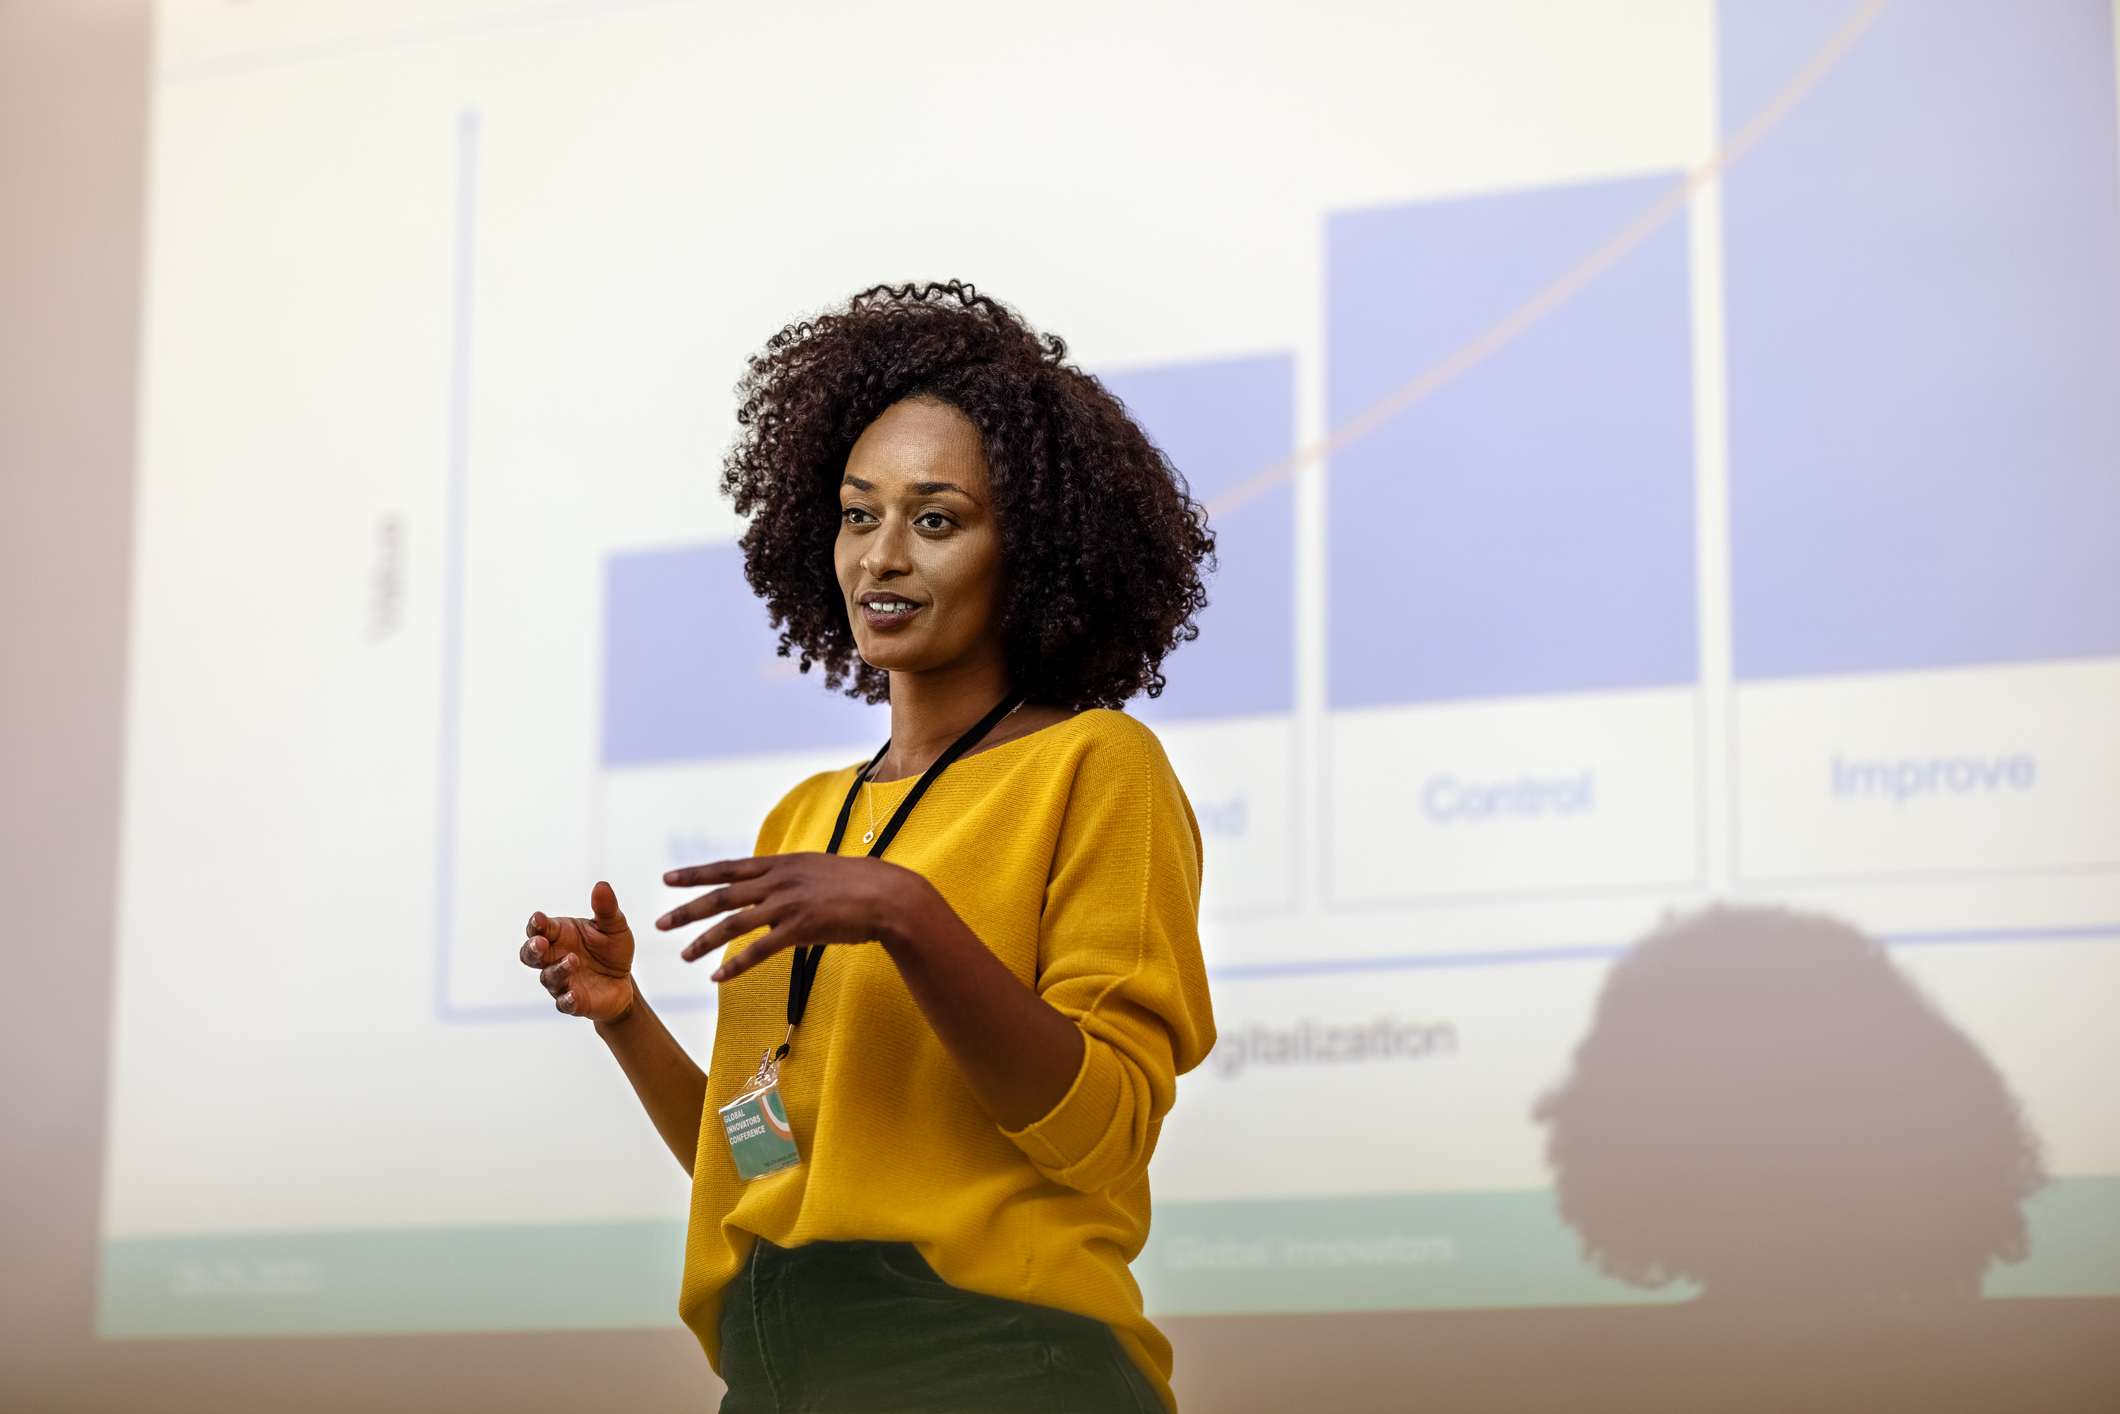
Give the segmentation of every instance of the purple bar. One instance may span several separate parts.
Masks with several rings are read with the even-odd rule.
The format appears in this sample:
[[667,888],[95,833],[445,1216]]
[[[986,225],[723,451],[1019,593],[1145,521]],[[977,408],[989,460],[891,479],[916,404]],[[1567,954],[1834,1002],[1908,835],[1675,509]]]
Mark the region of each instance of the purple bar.
[[[1336,456],[1329,469],[1329,700],[1334,708],[1685,684],[1697,677],[1691,351],[1685,219],[1677,217],[1496,353]],[[1338,428],[1480,336],[1598,250],[1677,184],[1676,174],[1336,215],[1328,221],[1328,382],[1330,422]]]
[[743,580],[741,548],[728,544],[612,556],[607,565],[603,746],[604,766],[629,766],[821,747],[846,747],[850,757],[880,745],[889,734],[888,709],[855,702],[823,688],[820,671],[801,675],[794,660],[776,656],[777,637],[762,605]]
[[[1160,698],[1137,697],[1128,709],[1145,720],[1162,721],[1290,712],[1294,703],[1294,540],[1292,487],[1286,482],[1213,518],[1218,567],[1208,584],[1210,605],[1198,620],[1202,634],[1165,660],[1166,687]],[[1287,353],[1099,374],[1187,480],[1196,499],[1206,503],[1288,457],[1294,448],[1294,360]]]
[[[2079,0],[1928,0],[1888,7],[1838,64],[1725,178],[1726,292],[1730,378],[1735,664],[1744,679],[1902,670],[2120,654],[2120,173],[2111,6]],[[1724,130],[1744,124],[1846,18],[1846,0],[1746,0],[1719,8]]]

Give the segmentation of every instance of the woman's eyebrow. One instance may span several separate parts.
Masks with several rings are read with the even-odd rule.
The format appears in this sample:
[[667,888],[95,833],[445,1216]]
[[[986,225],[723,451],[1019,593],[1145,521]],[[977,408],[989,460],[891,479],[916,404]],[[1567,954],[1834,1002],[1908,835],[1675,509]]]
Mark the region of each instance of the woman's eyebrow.
[[[973,499],[967,491],[956,483],[945,481],[914,482],[910,489],[915,496],[927,496],[949,491]],[[843,475],[841,485],[865,492],[873,492],[876,488],[873,483],[851,475]]]

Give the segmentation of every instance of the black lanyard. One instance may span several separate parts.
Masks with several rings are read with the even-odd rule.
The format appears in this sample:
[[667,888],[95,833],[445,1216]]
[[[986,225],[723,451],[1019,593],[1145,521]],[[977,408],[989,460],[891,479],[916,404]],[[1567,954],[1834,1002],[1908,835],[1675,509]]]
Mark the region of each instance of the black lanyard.
[[[987,736],[993,728],[1026,700],[1023,693],[1011,693],[958,739],[928,767],[889,820],[867,854],[871,858],[881,857],[926,791],[944,770]],[[791,1033],[801,1022],[826,945],[797,947],[792,963],[786,1016]],[[867,765],[857,773],[836,820],[827,853],[836,855],[845,835],[857,795],[891,744],[888,740]],[[784,1041],[775,1053],[777,1058],[787,1057],[790,1043]]]

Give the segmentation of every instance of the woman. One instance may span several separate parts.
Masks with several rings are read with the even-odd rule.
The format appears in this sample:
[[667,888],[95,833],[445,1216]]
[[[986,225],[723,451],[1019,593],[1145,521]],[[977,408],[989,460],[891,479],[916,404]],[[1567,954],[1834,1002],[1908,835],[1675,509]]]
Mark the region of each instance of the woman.
[[1170,1404],[1170,1346],[1146,1319],[1129,1268],[1149,1225],[1148,1163],[1176,1084],[1215,1041],[1196,928],[1201,839],[1184,795],[1152,733],[1114,708],[1163,684],[1159,668],[1205,602],[1198,569],[1214,547],[1181,480],[1110,395],[999,304],[958,283],[868,290],[839,312],[785,329],[751,362],[723,487],[747,516],[746,573],[804,670],[821,663],[827,687],[891,705],[891,737],[876,759],[804,781],[764,821],[755,857],[672,870],[665,883],[711,889],[656,920],[664,931],[720,917],[683,949],[688,961],[726,947],[712,1069],[703,1075],[630,981],[634,941],[609,885],[595,886],[591,918],[531,917],[523,954],[563,1012],[593,1020],[694,1185],[681,1311],[730,1387],[723,1410],[1152,1410]]

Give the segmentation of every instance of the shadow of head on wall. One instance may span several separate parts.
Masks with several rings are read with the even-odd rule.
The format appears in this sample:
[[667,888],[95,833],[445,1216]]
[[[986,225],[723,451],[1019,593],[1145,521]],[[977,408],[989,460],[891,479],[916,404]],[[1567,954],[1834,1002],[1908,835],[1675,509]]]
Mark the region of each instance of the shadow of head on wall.
[[1568,1078],[1538,1103],[1562,1213],[1602,1271],[1643,1288],[1694,1281],[1708,1306],[1830,1311],[1976,1296],[1990,1263],[2023,1259],[2028,1245],[2022,1203],[2044,1183],[2037,1144],[1996,1066],[1903,975],[1878,941],[1829,918],[1768,908],[1724,906],[1665,925],[1614,966]]

